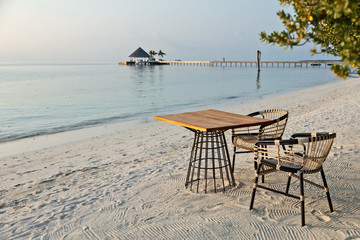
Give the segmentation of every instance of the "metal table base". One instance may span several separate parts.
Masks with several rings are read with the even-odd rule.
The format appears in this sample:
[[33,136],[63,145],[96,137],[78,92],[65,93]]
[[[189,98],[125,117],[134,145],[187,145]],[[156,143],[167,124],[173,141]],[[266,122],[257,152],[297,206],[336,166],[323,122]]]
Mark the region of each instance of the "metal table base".
[[195,133],[194,140],[191,152],[186,180],[185,187],[190,187],[191,192],[195,186],[197,193],[200,189],[200,185],[203,185],[205,194],[210,188],[215,192],[221,188],[224,192],[227,187],[230,188],[235,186],[234,176],[233,175],[226,141],[224,131],[214,131],[206,132],[187,128]]

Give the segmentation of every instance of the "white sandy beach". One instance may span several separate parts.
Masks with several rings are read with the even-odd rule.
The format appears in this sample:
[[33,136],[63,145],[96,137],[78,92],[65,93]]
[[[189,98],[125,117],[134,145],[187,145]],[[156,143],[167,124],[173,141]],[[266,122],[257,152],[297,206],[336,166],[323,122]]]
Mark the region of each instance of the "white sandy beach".
[[[297,200],[263,190],[257,192],[254,210],[248,210],[254,175],[253,168],[253,154],[239,154],[235,172],[236,187],[221,193],[195,193],[184,187],[187,168],[193,136],[191,132],[182,127],[158,121],[138,129],[123,131],[113,134],[55,146],[33,152],[0,158],[0,239],[360,239],[360,103],[360,82],[357,78],[292,93],[228,109],[218,109],[246,115],[254,111],[273,108],[281,108],[289,110],[289,119],[284,138],[296,132],[330,131],[338,134],[324,167],[335,212],[330,213],[325,193],[310,185],[305,184],[306,227],[300,227],[300,205]],[[267,183],[286,186],[286,175],[276,173],[267,177]],[[294,184],[290,191],[298,194],[298,184]],[[319,174],[311,178],[321,179]],[[227,142],[231,150],[230,137]]]

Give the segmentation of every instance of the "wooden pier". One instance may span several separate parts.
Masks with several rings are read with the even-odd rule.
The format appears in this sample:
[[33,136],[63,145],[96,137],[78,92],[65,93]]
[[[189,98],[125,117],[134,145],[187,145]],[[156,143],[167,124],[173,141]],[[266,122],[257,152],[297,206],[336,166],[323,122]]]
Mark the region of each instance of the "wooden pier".
[[[163,63],[167,63],[171,65],[186,66],[218,66],[225,67],[223,66],[238,67],[257,67],[257,61],[162,61]],[[329,67],[336,63],[341,63],[337,61],[260,61],[260,67],[316,67]]]

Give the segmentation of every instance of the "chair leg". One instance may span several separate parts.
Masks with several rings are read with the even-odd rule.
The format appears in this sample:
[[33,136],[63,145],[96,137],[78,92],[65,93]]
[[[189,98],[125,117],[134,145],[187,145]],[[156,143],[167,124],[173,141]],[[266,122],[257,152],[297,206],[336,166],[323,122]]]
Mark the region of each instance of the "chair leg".
[[233,154],[232,164],[232,168],[231,169],[232,173],[234,173],[235,163],[236,149],[235,145],[234,147]]
[[266,182],[265,181],[265,175],[262,175],[262,183]]
[[332,212],[334,211],[333,209],[332,202],[330,197],[330,193],[329,192],[328,187],[325,176],[323,169],[321,170],[321,174],[323,182],[327,197],[331,213]]
[[259,178],[259,174],[260,170],[262,164],[259,164],[259,165],[255,163],[255,165],[258,165],[256,169],[257,169],[255,178],[253,190],[250,204],[250,209],[249,207],[250,211],[253,207],[253,205],[255,197],[256,190]]
[[301,226],[304,226],[305,224],[305,207],[304,200],[305,202],[304,195],[304,183],[303,174],[301,171],[300,176],[300,195],[301,211]]
[[287,185],[285,193],[286,192],[287,195],[289,193],[289,189],[291,181],[291,176],[292,176],[290,172],[289,175]]

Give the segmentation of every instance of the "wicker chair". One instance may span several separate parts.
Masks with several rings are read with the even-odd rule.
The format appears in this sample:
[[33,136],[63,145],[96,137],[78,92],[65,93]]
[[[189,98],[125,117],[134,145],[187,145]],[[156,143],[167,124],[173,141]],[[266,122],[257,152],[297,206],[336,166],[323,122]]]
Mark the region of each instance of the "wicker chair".
[[[274,120],[274,122],[268,125],[262,126],[250,127],[246,128],[232,129],[232,141],[234,146],[232,166],[232,172],[234,172],[235,164],[235,158],[236,154],[241,153],[246,153],[253,152],[255,147],[255,143],[260,140],[271,139],[271,140],[280,139],[283,135],[288,118],[288,111],[279,109],[272,109],[268,110],[260,111],[248,114],[248,116],[257,117],[272,120]],[[237,151],[237,147],[243,149],[242,151]]]
[[[250,206],[250,211],[253,207],[254,201],[257,188],[261,188],[295,198],[300,200],[301,208],[301,226],[305,225],[304,182],[309,183],[321,189],[325,190],[331,212],[334,212],[323,168],[323,164],[327,157],[330,150],[336,134],[334,133],[299,133],[294,135],[288,140],[266,140],[257,142],[255,146],[255,155],[254,159],[256,173],[255,176],[255,182],[252,194]],[[288,180],[285,192],[258,184],[259,175],[264,175],[276,171],[281,171],[288,172],[289,174]],[[300,179],[300,196],[289,194],[289,188],[292,176]],[[305,174],[312,174],[320,172],[323,182],[323,186],[303,178]],[[286,145],[286,149],[282,147]]]

